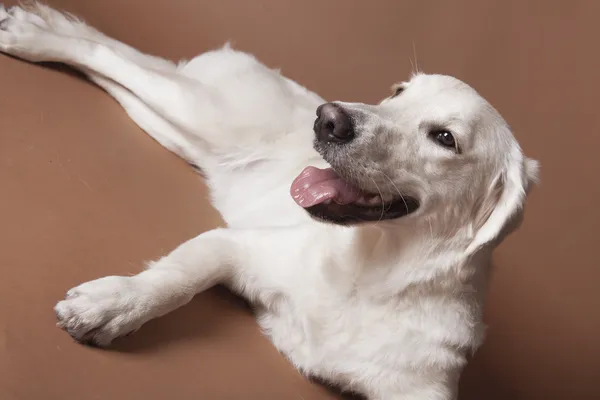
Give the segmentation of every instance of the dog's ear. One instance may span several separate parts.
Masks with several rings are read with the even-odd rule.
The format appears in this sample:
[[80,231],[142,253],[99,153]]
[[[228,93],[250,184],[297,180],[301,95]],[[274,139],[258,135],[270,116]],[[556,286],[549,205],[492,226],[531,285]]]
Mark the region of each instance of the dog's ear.
[[495,179],[477,208],[473,224],[474,238],[467,250],[467,254],[472,254],[481,248],[494,241],[502,240],[508,234],[517,228],[522,220],[522,209],[526,198],[533,185],[538,182],[539,163],[522,155],[520,149],[516,148],[506,162],[504,167]]

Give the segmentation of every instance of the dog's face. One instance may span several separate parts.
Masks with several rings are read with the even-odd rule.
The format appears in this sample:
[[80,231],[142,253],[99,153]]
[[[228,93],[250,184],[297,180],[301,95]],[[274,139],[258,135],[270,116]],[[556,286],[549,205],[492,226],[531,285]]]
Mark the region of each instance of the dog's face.
[[[515,209],[519,207],[526,191],[537,170],[536,163],[524,157],[508,126],[498,112],[470,86],[449,76],[418,74],[409,81],[393,86],[393,95],[377,105],[338,102],[325,104],[318,108],[315,124],[315,148],[332,167],[331,171],[310,168],[303,172],[292,187],[292,196],[315,217],[332,223],[346,224],[395,219],[409,215],[413,218],[437,214],[447,222],[463,223],[471,217],[475,229],[481,227],[501,201],[513,201],[505,196],[515,196]],[[458,221],[451,221],[454,213]]]

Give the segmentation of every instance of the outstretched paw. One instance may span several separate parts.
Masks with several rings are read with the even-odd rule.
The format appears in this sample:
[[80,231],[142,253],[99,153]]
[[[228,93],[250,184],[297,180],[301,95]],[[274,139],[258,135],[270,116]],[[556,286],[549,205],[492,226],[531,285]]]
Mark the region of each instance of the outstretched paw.
[[27,9],[17,6],[12,6],[7,8],[0,4],[0,21],[10,19],[27,22],[34,24],[41,28],[47,28],[48,25],[44,19],[35,13],[34,10],[42,6],[35,5],[31,10]]
[[68,291],[65,300],[60,301],[55,307],[58,325],[67,332],[77,341],[81,343],[98,346],[107,346],[116,338],[133,332],[140,328],[142,324],[148,320],[151,303],[140,282],[131,277],[110,276],[85,283]]
[[20,7],[12,7],[6,8],[0,5],[0,51],[8,53],[17,56],[27,55],[28,53],[35,54],[40,48],[40,43],[43,43],[42,39],[44,35],[43,20],[37,16],[21,9]]

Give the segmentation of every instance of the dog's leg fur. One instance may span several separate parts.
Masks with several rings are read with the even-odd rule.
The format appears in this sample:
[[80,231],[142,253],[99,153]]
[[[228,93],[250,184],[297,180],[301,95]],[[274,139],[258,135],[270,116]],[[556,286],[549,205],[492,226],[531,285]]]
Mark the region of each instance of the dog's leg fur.
[[198,165],[200,160],[208,158],[208,154],[202,151],[202,147],[193,146],[191,142],[193,139],[158,114],[131,92],[115,82],[93,73],[89,73],[89,78],[113,97],[124,109],[132,120],[142,129],[164,147],[190,163],[194,165]]
[[107,36],[101,32],[88,25],[77,17],[71,15],[67,15],[53,9],[43,4],[35,2],[24,3],[22,7],[14,6],[5,11],[8,15],[17,20],[27,22],[49,31],[53,31],[64,36],[78,37],[84,39],[88,39],[111,48],[124,57],[141,66],[149,68],[167,71],[175,71],[178,66],[174,62],[155,56],[142,53],[134,48]]
[[[193,296],[219,283],[225,283],[248,298],[269,307],[273,307],[275,297],[293,292],[294,285],[306,275],[310,275],[313,267],[320,265],[311,260],[311,265],[301,269],[294,268],[299,264],[293,261],[303,256],[304,248],[286,252],[279,251],[288,241],[314,238],[314,233],[308,224],[304,229],[293,228],[254,230],[218,229],[204,233],[180,246],[167,256],[150,264],[148,269],[132,277],[110,276],[85,283],[69,291],[65,300],[59,302],[55,308],[59,322],[73,337],[80,341],[102,346],[107,345],[115,338],[136,330],[147,321],[165,314],[189,302]],[[275,262],[280,266],[276,269],[268,268]]]
[[[210,177],[212,170],[230,166],[230,156],[235,155],[235,163],[255,164],[273,155],[273,148],[281,148],[281,144],[274,146],[274,139],[296,141],[298,137],[290,134],[311,124],[316,107],[322,99],[263,65],[250,55],[226,48],[206,53],[186,63],[176,64],[158,57],[146,55],[97,31],[81,22],[42,5],[35,4],[25,9],[13,7],[7,11],[0,5],[0,51],[34,62],[48,61],[61,62],[79,69],[116,99],[138,125],[165,147],[188,161],[202,168]],[[306,146],[305,151],[296,152],[304,159],[315,155],[309,141],[300,140],[298,146]]]
[[[7,10],[0,5],[0,21],[4,21],[0,30],[8,31],[11,27],[18,30],[23,29],[45,35],[52,31],[62,36],[86,38],[96,43],[104,45],[114,50],[129,60],[150,69],[170,72],[174,72],[178,69],[175,63],[158,57],[146,55],[127,45],[108,37],[95,29],[72,17],[67,17],[59,12],[39,3],[33,3],[26,8],[12,7]],[[207,155],[199,154],[200,150],[191,145],[190,141],[186,134],[153,110],[133,93],[115,82],[89,69],[84,71],[88,78],[104,89],[120,103],[132,119],[146,132],[163,146],[193,164],[199,159]],[[18,56],[23,56],[23,49],[14,54]],[[9,34],[0,32],[0,38],[3,34],[7,38]]]
[[222,280],[230,272],[228,259],[234,244],[227,236],[228,230],[215,230],[203,234],[181,245],[168,256],[154,263],[145,271],[132,277],[110,276],[87,282],[70,290],[65,299],[57,304],[55,308],[59,324],[77,340],[85,343],[102,346],[108,345],[115,338],[136,330],[147,321],[165,314],[189,302],[193,296]]
[[[64,63],[75,67],[87,73],[96,74],[119,84],[136,95],[155,112],[184,131],[195,131],[204,118],[213,118],[216,111],[210,98],[212,90],[202,86],[200,82],[176,73],[150,69],[139,65],[121,56],[113,49],[103,44],[86,39],[64,36],[51,31],[45,31],[33,24],[10,18],[5,19],[0,34],[0,50],[24,59],[35,62],[47,61]],[[199,92],[205,94],[200,97]]]

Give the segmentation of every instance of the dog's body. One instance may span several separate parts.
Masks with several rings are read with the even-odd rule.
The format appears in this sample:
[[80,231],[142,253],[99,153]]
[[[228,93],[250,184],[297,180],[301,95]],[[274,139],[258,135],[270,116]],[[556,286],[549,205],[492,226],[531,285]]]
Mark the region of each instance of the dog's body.
[[[455,398],[457,381],[467,356],[482,340],[481,313],[486,274],[492,250],[515,226],[525,194],[536,174],[537,163],[524,157],[502,118],[472,88],[454,78],[419,74],[397,88],[396,94],[376,106],[332,102],[320,107],[324,100],[255,60],[252,56],[224,47],[179,65],[141,53],[45,6],[35,5],[27,9],[0,10],[0,51],[31,61],[59,61],[78,68],[120,102],[133,120],[157,141],[203,171],[210,186],[213,202],[229,228],[211,231],[194,238],[134,277],[106,277],[73,288],[56,307],[59,324],[79,341],[103,345],[188,302],[196,293],[223,282],[255,304],[259,323],[276,347],[303,372],[367,395],[369,399],[436,400]],[[315,126],[316,140],[312,128],[316,108],[319,114]]]

